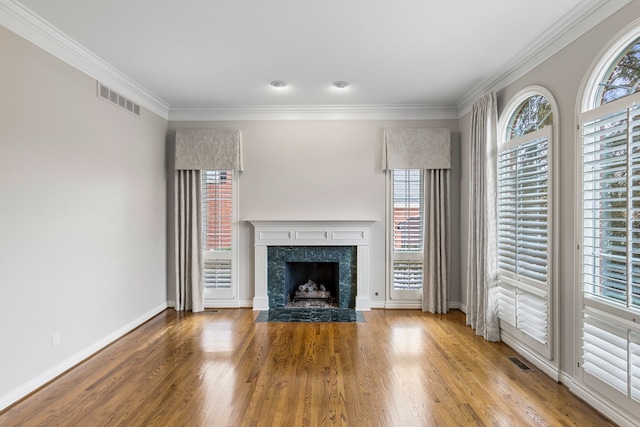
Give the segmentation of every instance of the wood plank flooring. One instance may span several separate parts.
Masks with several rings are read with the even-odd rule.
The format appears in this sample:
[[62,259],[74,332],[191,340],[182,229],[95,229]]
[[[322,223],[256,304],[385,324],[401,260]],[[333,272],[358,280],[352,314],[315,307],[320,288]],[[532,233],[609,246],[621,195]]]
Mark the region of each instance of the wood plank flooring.
[[532,372],[523,372],[507,358],[517,355],[503,343],[488,343],[465,326],[464,313],[453,311],[446,315],[433,315],[411,310],[376,310],[365,313],[365,323],[276,323],[254,322],[257,313],[247,309],[227,309],[196,314],[176,312],[169,309],[22,401],[0,414],[1,426],[416,426],[607,426],[612,424],[559,385],[534,368]]

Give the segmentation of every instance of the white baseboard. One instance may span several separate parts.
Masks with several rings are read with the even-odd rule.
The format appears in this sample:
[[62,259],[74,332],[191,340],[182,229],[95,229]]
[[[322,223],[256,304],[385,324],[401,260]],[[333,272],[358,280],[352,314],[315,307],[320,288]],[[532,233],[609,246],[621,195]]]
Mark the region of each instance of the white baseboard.
[[[387,301],[371,301],[371,308],[390,309],[422,309],[422,302],[418,301],[410,300],[406,301],[400,300],[391,300]],[[463,304],[457,301],[450,301],[448,304],[450,310],[457,309],[462,311],[466,313],[466,305]]]
[[234,299],[226,300],[220,299],[204,299],[204,308],[240,308],[239,300]]
[[640,415],[631,413],[614,402],[594,392],[579,382],[575,380],[565,372],[561,372],[560,378],[562,384],[568,387],[571,392],[591,406],[614,423],[622,427],[636,427],[640,425]]
[[147,312],[86,348],[58,364],[5,395],[0,397],[0,411],[12,405],[44,385],[91,356],[166,309],[169,304],[163,303]]
[[215,299],[205,299],[204,306],[206,308],[253,308],[253,300],[241,300],[235,299],[231,300]]
[[385,302],[384,307],[386,309],[422,309],[422,301],[412,301],[394,300],[390,300]]

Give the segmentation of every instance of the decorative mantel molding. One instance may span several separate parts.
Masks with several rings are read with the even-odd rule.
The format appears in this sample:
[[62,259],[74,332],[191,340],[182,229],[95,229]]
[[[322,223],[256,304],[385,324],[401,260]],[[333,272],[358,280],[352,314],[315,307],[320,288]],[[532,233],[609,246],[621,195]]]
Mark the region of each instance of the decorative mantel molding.
[[269,305],[267,283],[268,283],[267,262],[267,247],[272,246],[357,246],[357,280],[356,311],[368,311],[372,308],[369,292],[369,258],[370,228],[377,220],[247,220],[254,226],[255,268],[255,291],[253,303],[253,310],[269,310]]

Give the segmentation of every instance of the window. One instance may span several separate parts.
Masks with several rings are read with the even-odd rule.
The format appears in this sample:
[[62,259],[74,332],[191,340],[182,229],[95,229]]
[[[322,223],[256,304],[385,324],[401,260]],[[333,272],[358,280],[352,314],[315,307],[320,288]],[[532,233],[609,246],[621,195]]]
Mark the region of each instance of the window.
[[585,119],[582,126],[583,151],[582,155],[583,245],[583,278],[584,292],[620,306],[640,308],[640,110],[630,105],[602,116]]
[[580,166],[581,171],[579,217],[581,232],[579,280],[581,284],[580,304],[581,310],[580,365],[584,383],[592,389],[610,397],[624,407],[636,413],[640,407],[640,327],[635,321],[640,311],[640,110],[637,106],[640,101],[638,87],[640,80],[640,27],[635,32],[623,35],[606,54],[599,59],[592,75],[588,77],[582,100],[582,110],[579,115]]
[[640,308],[640,111],[637,106],[640,96],[637,92],[640,81],[640,37],[633,41],[616,57],[599,83],[595,99],[590,104],[594,107],[581,115],[582,163],[582,194],[583,266],[582,275],[583,291],[587,294],[625,308]]
[[640,90],[640,38],[638,38],[623,52],[607,71],[605,79],[599,84],[599,89],[597,97],[601,106],[615,100],[632,94]]
[[550,359],[551,355],[551,270],[553,264],[551,256],[552,230],[552,187],[553,109],[549,100],[550,94],[541,88],[530,88],[516,97],[505,110],[507,119],[503,121],[501,142],[498,148],[498,171],[497,175],[498,197],[498,217],[499,313],[502,331],[529,348]]
[[423,169],[395,169],[390,172],[392,184],[392,202],[391,225],[392,229],[391,266],[391,299],[412,299],[420,297],[423,284],[423,268],[424,186]]
[[234,186],[233,171],[203,171],[202,185],[203,251],[205,299],[232,298],[234,294],[233,278],[234,256],[234,226],[235,220],[234,197]]

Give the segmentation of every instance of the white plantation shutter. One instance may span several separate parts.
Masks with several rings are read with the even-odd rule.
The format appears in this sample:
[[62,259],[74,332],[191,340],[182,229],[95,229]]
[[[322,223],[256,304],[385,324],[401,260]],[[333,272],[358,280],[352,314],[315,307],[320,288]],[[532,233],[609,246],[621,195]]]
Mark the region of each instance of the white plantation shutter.
[[392,274],[393,288],[399,290],[422,290],[424,273],[423,249],[424,227],[424,186],[423,169],[394,169],[392,173],[393,191],[393,242],[392,261],[393,269]]
[[640,403],[640,333],[630,332],[630,382],[631,398]]
[[232,171],[204,171],[202,181],[203,189],[202,193],[203,217],[203,246],[205,251],[231,251],[232,235],[233,211],[232,207],[233,201],[233,192]]
[[423,261],[410,261],[394,260],[393,277],[393,281],[395,289],[410,290],[421,289],[423,282]]
[[548,158],[550,132],[549,127],[542,130],[511,140],[500,149],[498,160],[498,234],[499,267],[514,274],[543,284],[547,283],[549,196]]
[[516,293],[517,289],[507,284],[502,284],[499,287],[499,315],[501,326],[506,322],[507,323],[514,327],[516,326]]
[[584,293],[626,307],[634,306],[640,309],[640,109],[628,106],[634,97],[640,101],[640,96],[632,96],[611,103],[583,115],[582,134],[582,199],[583,261],[582,280]]
[[[203,227],[203,249],[205,297],[230,297],[232,288],[233,246],[233,224],[234,220],[233,195],[233,171],[202,171],[202,205]],[[222,293],[215,291],[222,289]]]
[[586,383],[602,393],[620,393],[615,397],[621,405],[637,405],[640,401],[640,327],[635,320],[640,304],[640,110],[636,105],[640,100],[640,92],[595,108],[580,115],[582,144],[581,149],[581,227],[582,231],[581,254],[581,276],[583,311],[582,338],[582,367]]
[[218,260],[208,259],[204,261],[204,284],[205,288],[231,288],[232,285],[231,280],[231,260]]
[[524,333],[544,345],[548,345],[548,313],[549,309],[546,295],[542,296],[519,289],[517,299],[517,322],[516,327]]
[[550,310],[549,297],[549,286],[551,195],[550,157],[553,129],[550,125],[546,127],[512,139],[500,145],[498,152],[498,251],[499,277],[499,314],[502,329],[545,356],[551,358],[551,347],[549,339]]
[[614,388],[623,394],[627,394],[628,382],[628,347],[627,330],[601,319],[599,316],[585,315],[583,322],[582,351],[582,366],[585,372]]

